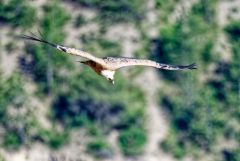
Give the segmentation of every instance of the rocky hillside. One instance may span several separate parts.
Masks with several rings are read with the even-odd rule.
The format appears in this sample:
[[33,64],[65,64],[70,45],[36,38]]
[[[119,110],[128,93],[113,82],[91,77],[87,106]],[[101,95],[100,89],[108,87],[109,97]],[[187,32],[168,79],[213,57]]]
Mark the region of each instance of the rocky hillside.
[[[51,1],[43,0],[0,0],[0,145],[0,161],[92,161],[96,160],[109,161],[172,161],[182,160],[187,161],[210,161],[214,160],[231,161],[240,160],[240,118],[240,62],[240,0],[136,0],[132,1],[124,0],[55,0]],[[83,59],[64,54],[45,45],[26,41],[17,37],[22,34],[38,35],[52,42],[88,51],[99,57],[110,56],[120,56],[152,59],[162,63],[177,64],[187,64],[195,62],[198,66],[198,70],[190,71],[165,71],[142,67],[122,68],[116,75],[115,85],[110,84],[87,67],[76,62]]]

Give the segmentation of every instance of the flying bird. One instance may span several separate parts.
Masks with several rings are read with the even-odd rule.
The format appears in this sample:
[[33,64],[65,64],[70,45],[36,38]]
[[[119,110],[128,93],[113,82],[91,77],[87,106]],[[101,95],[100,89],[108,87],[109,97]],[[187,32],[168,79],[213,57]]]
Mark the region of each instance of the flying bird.
[[139,59],[123,57],[108,57],[100,58],[93,55],[87,52],[73,48],[71,48],[53,43],[45,40],[36,36],[21,35],[20,37],[26,39],[36,41],[47,44],[59,50],[71,55],[79,56],[88,60],[84,61],[79,61],[82,63],[89,66],[90,67],[98,74],[102,76],[107,79],[107,80],[113,84],[114,84],[114,75],[116,71],[117,70],[123,67],[134,66],[146,66],[167,70],[180,70],[197,69],[196,65],[195,63],[188,65],[172,65],[159,63],[151,60],[143,59]]

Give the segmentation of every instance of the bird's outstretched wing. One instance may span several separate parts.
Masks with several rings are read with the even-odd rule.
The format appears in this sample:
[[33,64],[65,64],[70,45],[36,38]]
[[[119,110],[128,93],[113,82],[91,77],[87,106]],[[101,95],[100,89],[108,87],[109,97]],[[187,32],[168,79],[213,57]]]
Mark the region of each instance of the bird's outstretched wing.
[[176,65],[162,64],[151,60],[143,59],[126,58],[122,57],[124,58],[106,57],[108,58],[104,58],[104,60],[106,63],[111,65],[114,70],[124,67],[133,66],[146,66],[153,67],[161,69],[170,70],[178,70],[193,69],[197,69],[196,64],[184,65]]
[[82,57],[93,61],[103,66],[105,66],[105,61],[104,63],[103,59],[96,57],[89,53],[73,48],[71,48],[60,45],[50,42],[36,36],[21,35],[17,37],[21,38],[25,38],[24,39],[36,41],[47,44],[55,48],[68,54],[69,54]]

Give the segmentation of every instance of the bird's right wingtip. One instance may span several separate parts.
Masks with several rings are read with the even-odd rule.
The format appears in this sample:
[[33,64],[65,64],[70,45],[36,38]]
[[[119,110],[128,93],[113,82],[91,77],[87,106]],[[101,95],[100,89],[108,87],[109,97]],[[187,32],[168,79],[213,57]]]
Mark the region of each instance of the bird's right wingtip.
[[196,63],[195,63],[188,65],[188,67],[186,68],[193,70],[193,69],[197,69],[197,67]]

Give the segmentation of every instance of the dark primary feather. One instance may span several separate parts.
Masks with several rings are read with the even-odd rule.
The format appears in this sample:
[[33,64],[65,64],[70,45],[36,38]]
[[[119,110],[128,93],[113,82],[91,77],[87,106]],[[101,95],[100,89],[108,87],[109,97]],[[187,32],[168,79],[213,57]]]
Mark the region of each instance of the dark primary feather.
[[31,34],[34,36],[22,35],[17,37],[25,39],[39,42],[47,44],[59,50],[71,55],[78,56],[91,60],[97,63],[103,65],[101,66],[106,66],[105,62],[102,59],[95,56],[91,54],[84,51],[73,48],[71,48],[60,45],[50,42],[42,38],[40,38],[34,34]]
[[47,44],[64,52],[66,52],[66,47],[56,44],[53,43],[43,39],[44,38],[40,38],[36,36],[36,35],[32,33],[32,35],[33,35],[35,36],[21,35],[17,37],[25,39],[30,40],[31,40]]
[[183,66],[179,66],[180,69],[197,69],[197,65],[194,63],[189,65]]
[[47,41],[41,38],[39,38],[36,36],[21,35],[17,37],[21,38],[31,40],[40,42],[45,43],[53,47],[57,48],[58,45]]
[[197,67],[195,63],[188,65],[175,65],[163,64],[157,63],[157,66],[156,67],[161,69],[172,70],[183,70],[188,69],[192,70],[193,69],[197,69]]

